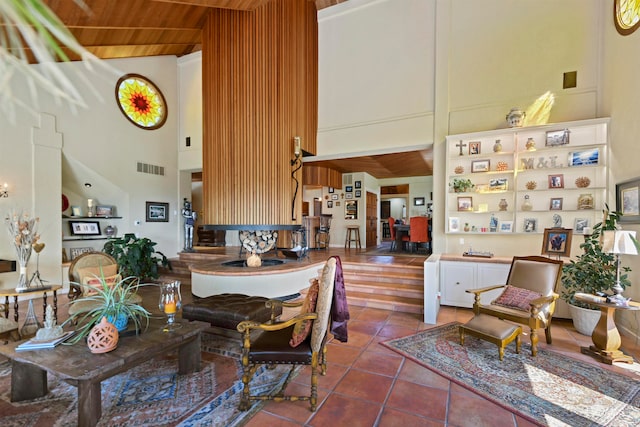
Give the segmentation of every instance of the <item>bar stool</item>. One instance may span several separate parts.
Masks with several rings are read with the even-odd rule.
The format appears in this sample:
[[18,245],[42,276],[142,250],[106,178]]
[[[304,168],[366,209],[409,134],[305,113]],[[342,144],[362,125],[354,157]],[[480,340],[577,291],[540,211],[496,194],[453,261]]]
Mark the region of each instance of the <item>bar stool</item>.
[[389,222],[383,222],[382,225],[382,229],[383,239],[386,238],[391,238],[391,234],[390,229]]
[[345,249],[347,248],[351,249],[351,242],[355,242],[356,248],[361,250],[361,244],[360,237],[359,226],[347,226],[346,233],[345,245]]

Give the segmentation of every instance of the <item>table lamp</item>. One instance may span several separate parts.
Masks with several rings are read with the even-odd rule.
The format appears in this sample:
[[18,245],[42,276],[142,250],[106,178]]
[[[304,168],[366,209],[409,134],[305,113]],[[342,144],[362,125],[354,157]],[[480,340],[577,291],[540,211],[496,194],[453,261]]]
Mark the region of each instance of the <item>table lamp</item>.
[[638,255],[638,250],[635,239],[636,233],[635,231],[621,230],[604,230],[603,235],[602,252],[615,254],[616,258],[616,284],[611,288],[614,293],[613,300],[615,303],[621,302],[623,303],[627,301],[622,295],[623,289],[620,283],[620,255]]

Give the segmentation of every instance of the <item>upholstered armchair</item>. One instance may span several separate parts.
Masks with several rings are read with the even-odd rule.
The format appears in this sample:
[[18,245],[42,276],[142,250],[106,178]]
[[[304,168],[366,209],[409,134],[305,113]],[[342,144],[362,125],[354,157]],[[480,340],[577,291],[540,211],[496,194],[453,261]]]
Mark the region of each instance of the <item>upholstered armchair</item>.
[[[270,300],[267,304],[281,304],[286,307],[303,306],[299,314],[287,320],[261,324],[253,321],[241,321],[236,328],[243,336],[242,360],[243,374],[242,372],[243,392],[239,406],[239,410],[248,410],[252,401],[263,400],[288,401],[309,400],[311,412],[317,409],[317,375],[320,370],[322,375],[326,375],[326,342],[336,274],[336,258],[330,258],[324,266],[316,284],[312,284],[303,303],[290,303]],[[263,365],[272,366],[277,364],[292,365],[284,382],[281,392],[274,396],[268,395],[251,395],[250,390],[250,382],[259,366]],[[310,395],[302,396],[283,395],[291,379],[295,369],[298,365],[311,365]],[[252,341],[251,330],[264,331]]]
[[83,292],[82,284],[102,274],[106,277],[110,277],[118,274],[118,266],[116,260],[109,255],[103,252],[89,252],[80,255],[73,259],[69,267],[68,275],[70,286],[68,297],[70,300],[74,300],[82,296]]
[[[551,345],[551,322],[558,297],[557,291],[561,277],[563,262],[539,256],[513,257],[506,284],[476,289],[469,289],[465,291],[474,294],[474,300],[473,309],[475,314],[486,314],[527,326],[530,330],[531,350],[533,357],[537,354],[538,335],[537,330],[541,328],[545,329],[546,342]],[[486,305],[481,304],[481,295],[485,292],[501,288],[505,289],[497,299]]]

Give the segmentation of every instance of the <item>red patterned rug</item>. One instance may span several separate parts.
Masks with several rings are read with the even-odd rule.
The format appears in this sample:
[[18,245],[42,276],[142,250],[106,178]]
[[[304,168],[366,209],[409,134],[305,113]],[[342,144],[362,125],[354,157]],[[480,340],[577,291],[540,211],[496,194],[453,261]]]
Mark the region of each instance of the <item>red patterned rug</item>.
[[511,411],[515,412],[542,426],[612,426],[628,427],[640,425],[640,377],[630,377],[544,349],[539,349],[536,357],[531,356],[529,344],[523,342],[521,353],[515,354],[515,343],[507,347],[503,362],[499,360],[497,346],[466,335],[464,347],[459,344],[458,323],[451,323],[409,336],[384,342],[383,345]]
[[[209,334],[202,334],[202,368],[200,372],[182,376],[177,375],[177,353],[151,360],[122,374],[113,377],[102,382],[102,416],[98,426],[134,426],[138,427],[175,426],[238,426],[243,424],[263,406],[258,401],[246,413],[237,410],[242,387],[240,379],[240,342]],[[26,402],[10,403],[11,366],[9,362],[0,362],[0,426],[6,427],[21,426],[77,426],[77,390],[54,376],[48,375],[49,392],[45,397]],[[272,370],[261,368],[252,382],[252,389],[279,390],[286,375],[287,366],[282,366]]]

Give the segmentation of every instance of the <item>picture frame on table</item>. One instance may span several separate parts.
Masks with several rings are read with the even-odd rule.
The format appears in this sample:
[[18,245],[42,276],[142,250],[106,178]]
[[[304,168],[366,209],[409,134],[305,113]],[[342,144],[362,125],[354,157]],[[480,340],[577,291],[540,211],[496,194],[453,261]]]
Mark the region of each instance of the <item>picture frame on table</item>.
[[101,217],[110,217],[114,215],[114,211],[113,206],[103,205],[99,205],[97,206],[96,207],[96,216]]
[[159,202],[146,202],[146,222],[169,222],[169,203]]
[[551,189],[557,189],[564,188],[564,175],[562,174],[555,174],[551,175],[548,175],[548,188]]
[[458,211],[472,211],[473,209],[473,202],[472,197],[468,196],[458,196],[457,201]]
[[562,210],[563,204],[563,198],[551,198],[550,201],[550,205],[549,209],[552,210]]
[[488,172],[490,169],[490,161],[489,159],[486,159],[482,160],[475,160],[471,162],[471,172],[473,173],[484,172]]
[[416,197],[413,199],[414,205],[415,206],[424,206],[425,204],[425,197]]
[[562,130],[546,131],[545,146],[550,147],[565,145],[569,144],[570,138],[569,139],[570,132],[567,128]]
[[543,238],[542,255],[555,255],[559,257],[569,257],[570,255],[573,230],[565,228],[545,228]]
[[355,181],[354,184],[354,188],[359,189],[361,188],[361,181]]
[[76,236],[98,236],[101,234],[100,229],[100,223],[96,221],[69,221],[71,235]]
[[93,252],[95,249],[92,247],[79,247],[77,248],[71,248],[69,249],[70,255],[71,260],[72,260],[81,255],[85,253]]
[[616,184],[616,210],[622,214],[618,222],[627,223],[640,223],[640,206],[639,202],[640,190],[640,177]]
[[569,166],[580,166],[597,165],[599,162],[599,148],[594,148],[586,150],[578,151],[569,153],[568,162]]
[[460,230],[460,219],[457,217],[450,217],[449,220],[449,232],[459,232]]

